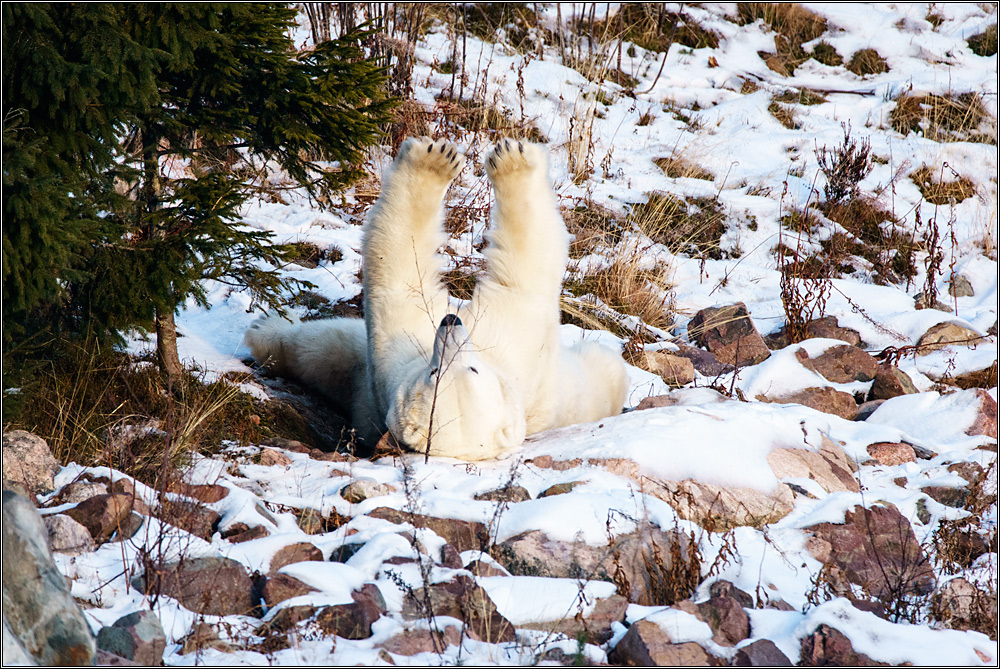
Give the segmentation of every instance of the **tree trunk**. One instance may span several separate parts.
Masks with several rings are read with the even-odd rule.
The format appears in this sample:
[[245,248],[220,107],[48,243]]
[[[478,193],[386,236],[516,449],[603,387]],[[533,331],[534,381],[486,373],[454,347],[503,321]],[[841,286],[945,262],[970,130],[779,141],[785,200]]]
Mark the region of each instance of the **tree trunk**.
[[179,383],[183,373],[183,367],[180,360],[177,347],[177,336],[174,315],[172,310],[158,310],[155,319],[156,326],[158,362],[162,370],[168,375],[168,385],[172,387]]

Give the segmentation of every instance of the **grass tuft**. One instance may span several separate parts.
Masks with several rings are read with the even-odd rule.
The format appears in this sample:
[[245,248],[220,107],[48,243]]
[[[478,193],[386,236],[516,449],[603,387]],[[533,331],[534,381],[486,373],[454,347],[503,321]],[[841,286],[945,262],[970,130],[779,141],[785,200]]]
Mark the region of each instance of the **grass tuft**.
[[974,195],[976,191],[973,182],[968,178],[958,175],[958,179],[947,181],[940,179],[936,179],[931,168],[925,165],[911,175],[912,181],[916,184],[925,200],[936,205],[942,205],[960,202]]
[[[922,133],[925,138],[940,142],[966,141],[996,144],[996,123],[989,115],[978,93],[969,92],[960,94],[938,95],[934,94],[920,95],[905,93],[896,100],[896,106],[890,115],[890,122],[893,129],[904,135],[913,132]],[[992,128],[984,130],[980,127],[988,120],[992,120]]]
[[888,72],[889,68],[885,59],[881,57],[875,49],[868,48],[860,50],[854,53],[847,65],[848,70],[859,76],[864,76]]

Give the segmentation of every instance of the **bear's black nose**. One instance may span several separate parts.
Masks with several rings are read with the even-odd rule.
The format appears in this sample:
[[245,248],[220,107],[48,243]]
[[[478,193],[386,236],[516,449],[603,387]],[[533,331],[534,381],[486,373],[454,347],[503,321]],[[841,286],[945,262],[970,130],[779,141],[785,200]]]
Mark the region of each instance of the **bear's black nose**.
[[439,327],[450,327],[461,326],[462,322],[460,318],[456,315],[452,314],[447,314],[442,320]]

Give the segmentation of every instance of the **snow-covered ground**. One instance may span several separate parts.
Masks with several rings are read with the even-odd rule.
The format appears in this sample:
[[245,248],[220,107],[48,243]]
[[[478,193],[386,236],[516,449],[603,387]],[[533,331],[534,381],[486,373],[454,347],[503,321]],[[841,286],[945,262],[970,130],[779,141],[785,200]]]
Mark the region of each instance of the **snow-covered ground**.
[[[556,540],[597,545],[636,529],[636,519],[696,533],[706,568],[722,549],[722,533],[703,531],[632,478],[587,459],[630,460],[646,478],[676,481],[687,479],[772,493],[779,482],[765,460],[776,448],[819,449],[824,434],[857,463],[860,492],[828,492],[800,481],[810,494],[796,496],[791,514],[763,528],[739,527],[729,537],[737,552],[699,587],[694,600],[706,600],[710,583],[721,578],[752,594],[762,588],[793,610],[750,609],[751,640],[769,639],[796,662],[800,641],[822,623],[837,628],[874,661],[920,665],[995,665],[997,644],[978,632],[945,630],[924,615],[915,622],[890,622],[854,608],[842,597],[811,606],[806,596],[822,566],[806,547],[806,528],[822,522],[840,523],[854,506],[892,503],[912,525],[917,540],[929,550],[940,521],[960,519],[968,512],[938,503],[920,491],[923,486],[963,484],[947,466],[970,461],[987,470],[996,458],[996,439],[965,434],[975,419],[974,391],[946,392],[935,379],[986,368],[997,359],[997,57],[975,56],[965,41],[997,21],[996,6],[972,3],[806,4],[829,21],[824,40],[847,61],[858,49],[875,48],[888,64],[888,72],[864,76],[809,60],[788,77],[770,70],[757,52],[774,50],[774,33],[760,22],[739,26],[733,5],[686,6],[685,15],[721,37],[718,49],[672,46],[659,78],[661,54],[624,44],[619,67],[639,80],[634,97],[605,81],[601,101],[593,100],[598,86],[561,62],[558,48],[547,44],[541,57],[469,37],[466,58],[470,81],[487,80],[485,101],[533,124],[549,141],[554,189],[567,209],[588,200],[622,213],[654,191],[718,199],[725,217],[721,259],[697,259],[642,238],[634,243],[670,265],[675,316],[671,334],[687,342],[686,323],[701,308],[744,302],[760,334],[776,332],[785,322],[776,257],[781,215],[801,209],[823,189],[816,149],[840,145],[846,125],[869,142],[877,162],[859,188],[895,215],[902,230],[934,220],[941,226],[944,255],[936,290],[954,312],[915,308],[914,297],[925,285],[924,253],[916,256],[917,273],[910,282],[876,286],[869,267],[835,280],[825,312],[859,333],[867,351],[909,346],[937,322],[955,321],[987,337],[976,346],[953,346],[926,356],[906,355],[899,364],[921,392],[887,401],[868,421],[849,421],[800,406],[756,402],[757,395],[780,396],[823,384],[853,393],[867,391],[871,383],[828,384],[797,361],[799,347],[815,358],[832,343],[821,339],[775,351],[769,360],[717,379],[698,375],[693,385],[739,389],[749,402],[726,400],[707,390],[680,390],[677,404],[536,435],[506,459],[472,465],[445,459],[394,459],[328,462],[287,451],[288,465],[258,465],[235,445],[191,465],[191,483],[219,483],[231,492],[210,506],[221,514],[220,531],[240,522],[266,526],[271,535],[234,545],[216,532],[210,543],[165,526],[145,527],[137,537],[173,535],[190,555],[226,556],[265,574],[273,555],[285,545],[308,540],[328,561],[299,563],[281,569],[320,591],[296,598],[295,604],[342,605],[366,582],[377,586],[388,608],[366,640],[303,635],[289,648],[268,653],[252,648],[257,619],[227,615],[224,628],[237,651],[180,655],[178,642],[200,618],[166,596],[154,603],[168,638],[166,664],[528,664],[553,647],[577,653],[576,640],[524,631],[516,643],[466,641],[439,654],[391,655],[380,650],[380,643],[423,622],[403,620],[403,584],[419,589],[427,576],[413,565],[386,565],[386,559],[439,552],[442,538],[393,523],[365,515],[377,506],[404,509],[440,518],[482,522],[496,543],[535,529]],[[359,295],[361,227],[352,190],[343,210],[321,211],[293,192],[282,203],[253,202],[244,213],[246,225],[273,232],[278,242],[302,241],[340,250],[342,259],[309,269],[293,265],[283,271],[316,284],[316,291],[336,303]],[[192,304],[178,315],[180,356],[214,374],[249,370],[242,334],[255,317],[248,295],[220,285],[208,286],[210,310]],[[92,554],[57,558],[96,629],[151,603],[126,585],[141,550],[127,542],[105,544]],[[580,604],[615,592],[611,583],[524,576],[478,577],[500,612],[515,625],[557,619]],[[900,95],[906,93],[943,95],[977,92],[990,117],[983,125],[993,142],[941,142],[893,130],[889,119]],[[587,659],[601,663],[633,622],[644,618],[666,629],[675,643],[694,641],[723,656],[706,624],[681,610],[632,604],[608,644],[581,647]],[[432,67],[452,57],[451,33],[439,22],[415,45],[414,98],[431,109],[452,78]],[[483,134],[458,138],[470,159],[449,196],[452,203],[486,205],[490,194],[480,164],[492,137]],[[910,176],[926,165],[936,174],[960,175],[973,183],[976,194],[952,205],[928,203]],[[570,135],[587,105],[599,109],[593,120],[592,175],[575,184],[569,159]],[[872,443],[901,441],[934,451],[935,457],[891,466],[874,463],[866,450]],[[799,127],[787,129],[767,110],[775,94],[807,88],[822,93],[826,101],[810,106],[789,104]],[[335,531],[307,536],[296,523],[295,508],[337,513],[348,521]],[[657,376],[634,368],[627,407],[669,390]],[[351,481],[368,478],[388,486],[386,494],[352,504],[339,493]],[[514,478],[532,497],[501,508],[475,495],[503,487]],[[668,177],[652,160],[678,157],[711,173],[715,178]],[[452,255],[477,257],[487,219],[448,243]],[[996,588],[997,554],[992,551],[959,575]],[[969,279],[974,295],[951,298],[947,280],[952,271]],[[620,347],[618,337],[565,325],[564,338],[589,337]],[[348,539],[365,546],[343,564],[328,559]],[[369,166],[376,180],[392,160],[386,149],[373,152]],[[579,463],[566,469],[542,468],[528,462],[543,456]],[[554,484],[580,483],[564,494],[538,497]],[[70,465],[56,482],[66,485],[85,470]],[[996,501],[983,513],[986,526],[996,528]],[[264,381],[244,387],[261,397],[269,391]],[[542,22],[554,26],[555,8],[547,5]],[[270,511],[273,523],[254,511],[260,503]],[[434,580],[451,577],[439,565]]]

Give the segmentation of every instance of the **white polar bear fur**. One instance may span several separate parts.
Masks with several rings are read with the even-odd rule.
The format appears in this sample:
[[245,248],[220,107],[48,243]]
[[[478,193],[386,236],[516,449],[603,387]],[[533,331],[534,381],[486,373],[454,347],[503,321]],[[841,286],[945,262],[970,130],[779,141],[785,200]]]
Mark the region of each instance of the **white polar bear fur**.
[[496,195],[485,258],[488,266],[471,299],[456,310],[459,320],[445,316],[454,312],[440,278],[441,262],[437,251],[443,243],[443,198],[449,184],[461,169],[465,159],[450,142],[407,139],[383,181],[381,194],[367,217],[363,241],[365,328],[357,320],[341,319],[295,323],[276,318],[258,319],[245,335],[255,359],[322,390],[339,405],[352,410],[352,423],[361,438],[375,441],[387,428],[400,443],[416,451],[470,460],[492,459],[520,445],[527,434],[565,425],[596,420],[621,412],[628,381],[622,356],[594,343],[562,348],[559,341],[559,298],[570,242],[548,179],[546,150],[534,144],[503,139],[487,157],[486,170]]

